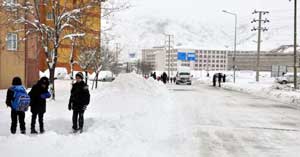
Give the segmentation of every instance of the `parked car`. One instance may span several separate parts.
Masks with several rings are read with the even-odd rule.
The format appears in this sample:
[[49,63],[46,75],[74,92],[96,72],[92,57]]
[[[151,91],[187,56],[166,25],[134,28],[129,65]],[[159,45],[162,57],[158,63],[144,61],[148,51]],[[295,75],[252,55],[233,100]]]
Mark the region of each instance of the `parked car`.
[[99,75],[99,81],[107,82],[111,82],[115,80],[115,78],[112,72],[110,71],[101,71]]
[[[294,83],[294,74],[285,74],[284,76],[276,78],[276,82],[282,84]],[[297,82],[300,83],[300,74],[298,74],[297,77]]]
[[176,76],[176,84],[179,85],[183,84],[188,85],[192,85],[192,76],[190,72],[190,69],[189,68],[185,68],[181,67],[183,68],[179,68],[177,73]]
[[[68,72],[66,68],[61,67],[57,67],[56,69],[55,67],[55,71],[54,78],[57,79],[62,79],[60,80],[64,79],[68,76]],[[47,76],[45,77],[50,77],[50,73],[48,69],[44,72],[41,72],[40,75],[40,77]]]

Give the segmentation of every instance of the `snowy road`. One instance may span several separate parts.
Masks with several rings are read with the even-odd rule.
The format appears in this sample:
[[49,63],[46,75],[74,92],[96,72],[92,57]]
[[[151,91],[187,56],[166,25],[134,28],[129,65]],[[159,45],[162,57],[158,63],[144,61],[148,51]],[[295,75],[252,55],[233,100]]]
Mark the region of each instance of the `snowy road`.
[[[44,157],[62,156],[69,157],[188,157],[299,157],[300,151],[300,111],[289,105],[244,94],[211,87],[207,85],[201,84],[190,86],[184,86],[164,85],[153,80],[146,80],[142,77],[134,74],[120,75],[113,83],[102,84],[98,90],[91,91],[91,103],[85,115],[85,125],[84,134],[71,134],[71,113],[67,109],[70,86],[69,80],[60,80],[56,82],[57,88],[57,100],[48,102],[45,118],[46,133],[42,135],[13,135],[9,134],[10,120],[10,110],[4,105],[0,105],[0,152],[2,156],[19,157],[19,156]],[[27,130],[29,130],[31,113],[27,112],[26,117]],[[0,101],[4,103],[5,91],[1,90],[0,95]]]
[[186,86],[168,86],[176,100],[178,114],[181,118],[180,124],[183,124],[182,128],[187,132],[197,145],[194,149],[198,150],[199,156],[208,157],[278,157],[298,157],[300,153],[300,111],[289,105],[244,94],[211,87],[206,85],[199,85],[190,87]]

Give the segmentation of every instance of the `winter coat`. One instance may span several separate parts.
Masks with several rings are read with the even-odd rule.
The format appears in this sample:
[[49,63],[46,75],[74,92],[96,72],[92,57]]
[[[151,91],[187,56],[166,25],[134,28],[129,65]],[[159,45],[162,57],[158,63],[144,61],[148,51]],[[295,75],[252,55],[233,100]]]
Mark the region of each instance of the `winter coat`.
[[222,82],[222,74],[220,72],[218,75],[218,82]]
[[42,86],[40,82],[39,82],[35,85],[34,85],[29,93],[31,100],[30,105],[32,114],[33,113],[45,113],[46,111],[46,98],[49,98],[51,96],[49,92],[48,91],[48,87],[44,88]]
[[90,102],[90,95],[88,85],[83,81],[79,82],[77,82],[73,84],[71,91],[71,94],[69,102],[69,110],[70,108],[76,111],[80,111],[85,110],[87,106]]

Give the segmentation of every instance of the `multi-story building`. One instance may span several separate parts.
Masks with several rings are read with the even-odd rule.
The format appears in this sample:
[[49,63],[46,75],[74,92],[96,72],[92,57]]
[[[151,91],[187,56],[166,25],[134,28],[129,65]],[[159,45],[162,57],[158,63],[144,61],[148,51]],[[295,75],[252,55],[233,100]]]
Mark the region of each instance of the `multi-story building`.
[[21,78],[24,85],[29,86],[33,85],[39,77],[39,73],[37,55],[36,53],[39,48],[37,43],[38,41],[37,36],[33,35],[27,37],[27,40],[23,41],[25,35],[25,31],[20,31],[16,32],[16,30],[26,30],[25,25],[14,25],[8,27],[7,23],[8,17],[4,13],[0,11],[0,89],[8,88],[11,84],[13,77],[18,76]]
[[[184,49],[172,49],[169,54],[169,51],[163,47],[155,47],[151,49],[143,49],[142,52],[142,61],[145,62],[149,64],[153,70],[158,71],[166,71],[170,70],[172,74],[177,71],[178,67],[190,67],[191,70],[206,70],[211,71],[226,70],[228,61],[227,60],[227,56],[228,52],[227,51],[219,50],[206,50]],[[195,58],[191,60],[187,59],[181,59],[178,54],[194,54],[192,55],[196,57]]]
[[[293,52],[274,52],[270,51],[272,52],[262,52],[260,55],[260,62],[259,66],[261,71],[272,71],[272,66],[277,65],[285,66],[289,67],[293,67],[294,61],[293,62],[294,58]],[[235,62],[237,70],[257,70],[257,52],[253,51],[249,51],[251,52],[241,53],[237,53],[236,56],[236,62]],[[228,56],[228,69],[232,69],[233,65],[233,52],[230,52]],[[299,61],[300,57],[299,55],[297,61]]]
[[[43,49],[39,41],[39,36],[35,34],[25,35],[25,33],[28,29],[26,25],[22,24],[14,25],[9,25],[6,23],[8,18],[4,12],[0,10],[0,89],[6,88],[10,86],[13,77],[18,76],[23,80],[25,86],[30,87],[39,79],[39,71],[43,71],[48,68],[45,61],[46,57]],[[86,27],[85,31],[85,36],[77,40],[75,46],[72,46],[73,40],[63,40],[58,50],[58,60],[57,67],[64,67],[70,70],[70,54],[73,49],[75,62],[80,52],[80,48],[84,46],[100,46],[101,15],[100,6],[94,6],[84,12],[84,18],[81,18],[81,22]],[[53,19],[51,10],[51,1],[47,0],[35,1],[38,3],[50,3],[47,5],[39,5],[39,14],[41,21],[47,25],[53,25]],[[78,8],[85,3],[89,3],[89,0],[61,0],[62,4],[66,5],[66,8],[70,9],[74,8]],[[26,0],[5,0],[11,3],[17,3],[24,4]],[[74,66],[74,70],[82,70],[76,63]],[[62,34],[69,33],[73,30],[66,29]],[[19,12],[19,16],[23,16],[21,12]],[[33,2],[33,0],[29,0],[27,1]]]
[[228,61],[227,60],[228,51],[222,50],[196,50],[197,59],[195,65],[195,70],[200,70],[215,71],[226,70]]

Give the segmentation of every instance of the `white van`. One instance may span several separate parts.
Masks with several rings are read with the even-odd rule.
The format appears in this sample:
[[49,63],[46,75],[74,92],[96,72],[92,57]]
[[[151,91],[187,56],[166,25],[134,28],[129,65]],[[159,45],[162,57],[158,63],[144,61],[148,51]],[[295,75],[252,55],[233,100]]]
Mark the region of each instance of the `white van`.
[[183,84],[187,85],[191,85],[192,83],[192,76],[190,70],[190,68],[186,67],[182,67],[178,68],[178,71],[176,75],[176,84],[179,85]]

